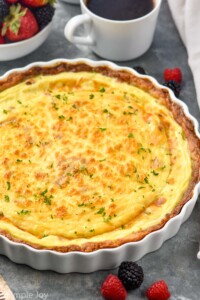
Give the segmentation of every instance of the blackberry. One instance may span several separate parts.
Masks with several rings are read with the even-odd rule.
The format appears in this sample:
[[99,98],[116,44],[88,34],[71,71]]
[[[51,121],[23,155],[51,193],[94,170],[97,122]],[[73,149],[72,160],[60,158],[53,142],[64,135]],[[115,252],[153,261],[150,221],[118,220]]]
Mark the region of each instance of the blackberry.
[[173,80],[169,80],[171,81],[167,81],[163,83],[163,85],[171,89],[174,93],[176,97],[180,97],[179,96],[181,90],[181,88],[180,84],[179,84],[175,81]]
[[144,277],[144,275],[142,267],[135,263],[131,261],[123,261],[119,267],[118,272],[118,276],[127,290],[130,290],[138,288],[142,284]]
[[139,73],[143,75],[146,75],[146,72],[143,67],[139,66],[136,66],[132,68],[137,71]]
[[7,0],[0,0],[0,23],[3,22],[4,18],[9,14],[9,6],[7,2],[5,1]]
[[51,4],[47,4],[47,5],[37,8],[34,10],[34,14],[38,23],[40,30],[41,30],[48,25],[51,21],[54,15],[55,9]]

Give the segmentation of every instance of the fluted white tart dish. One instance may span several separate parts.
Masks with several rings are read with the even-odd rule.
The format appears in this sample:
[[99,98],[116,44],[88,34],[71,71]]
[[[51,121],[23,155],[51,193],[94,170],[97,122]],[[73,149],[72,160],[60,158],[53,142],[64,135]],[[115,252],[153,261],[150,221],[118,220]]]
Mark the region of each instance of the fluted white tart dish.
[[[176,234],[182,224],[190,215],[197,199],[200,187],[199,180],[199,152],[200,138],[197,121],[191,116],[186,105],[176,98],[170,90],[162,86],[152,77],[141,75],[129,68],[121,67],[106,61],[97,62],[85,59],[67,60],[61,59],[45,63],[40,62],[29,65],[25,68],[12,70],[0,78],[1,86],[0,99],[1,115],[0,130],[7,135],[7,126],[18,136],[12,156],[3,157],[4,152],[0,153],[2,161],[1,175],[5,182],[1,187],[0,253],[7,256],[16,263],[23,263],[40,270],[53,270],[61,273],[72,272],[89,272],[116,267],[123,260],[138,260],[144,255],[159,248],[163,242]],[[180,142],[177,148],[171,143],[172,137],[167,129],[174,126],[176,143]],[[193,169],[187,151],[187,140],[194,152]],[[169,120],[173,114],[184,128],[186,132],[182,132],[177,123],[170,124]],[[6,139],[1,140],[2,148],[9,152],[10,142],[8,135],[8,145]],[[178,199],[171,207],[165,196],[169,194]],[[180,170],[176,179],[172,177],[174,163]],[[138,133],[134,128],[145,127],[147,136],[143,131]],[[34,143],[33,131],[42,140]],[[45,87],[42,96],[37,94],[41,87]],[[39,163],[33,158],[30,153],[35,154]],[[185,169],[181,163],[181,159],[185,159]],[[24,139],[29,148],[23,147]],[[189,133],[190,138],[185,139],[185,134]],[[12,97],[17,103],[9,102]],[[47,163],[46,169],[39,168]],[[99,187],[104,189],[100,196]],[[169,104],[169,117],[166,109]],[[46,132],[47,118],[49,127]],[[113,151],[113,146],[117,140],[116,147]],[[66,148],[74,141],[71,148]],[[92,197],[87,194],[92,191]]]

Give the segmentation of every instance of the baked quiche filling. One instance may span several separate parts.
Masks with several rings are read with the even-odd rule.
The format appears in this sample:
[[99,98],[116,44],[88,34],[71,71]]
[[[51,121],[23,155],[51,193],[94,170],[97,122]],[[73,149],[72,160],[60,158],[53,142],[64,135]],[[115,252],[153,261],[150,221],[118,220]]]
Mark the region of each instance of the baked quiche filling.
[[183,129],[176,121],[171,111],[158,99],[139,87],[99,73],[83,71],[77,72],[68,71],[57,74],[38,75],[0,91],[0,230],[11,239],[24,242],[37,248],[75,250],[89,251],[103,247],[122,244],[124,240],[139,240],[140,234],[161,223],[175,208],[181,200],[190,183],[192,174],[192,162],[191,155]]

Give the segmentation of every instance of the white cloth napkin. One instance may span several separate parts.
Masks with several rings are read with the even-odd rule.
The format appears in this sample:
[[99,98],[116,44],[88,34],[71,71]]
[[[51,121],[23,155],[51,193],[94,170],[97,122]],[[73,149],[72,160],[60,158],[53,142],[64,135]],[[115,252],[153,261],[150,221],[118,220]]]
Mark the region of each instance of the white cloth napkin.
[[188,62],[190,67],[193,74],[195,86],[196,87],[197,99],[200,109],[200,0],[167,0],[172,14],[172,16],[187,50],[188,56]]

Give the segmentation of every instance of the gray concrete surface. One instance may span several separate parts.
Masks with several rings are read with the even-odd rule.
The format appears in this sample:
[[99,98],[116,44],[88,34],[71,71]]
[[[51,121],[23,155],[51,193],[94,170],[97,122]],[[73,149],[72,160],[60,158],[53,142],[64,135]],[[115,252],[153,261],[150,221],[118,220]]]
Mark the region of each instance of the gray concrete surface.
[[[167,282],[172,295],[171,300],[200,300],[200,261],[197,260],[196,256],[198,249],[198,241],[200,238],[200,204],[199,200],[190,218],[181,228],[177,235],[173,238],[164,243],[161,249],[142,258],[139,262],[144,269],[145,275],[145,280],[142,286],[136,291],[129,293],[128,299],[140,300],[145,299],[144,293],[147,287],[153,282],[160,279],[165,279]],[[15,264],[5,257],[0,256],[0,272],[7,281],[12,289],[16,294],[16,299],[25,299],[72,300],[78,299],[87,300],[101,300],[100,287],[102,282],[108,273],[117,273],[117,269],[106,271],[100,271],[90,274],[67,274],[63,275],[48,271],[41,272],[30,268],[28,266]],[[163,1],[153,44],[147,53],[135,60],[127,62],[119,63],[119,65],[129,66],[142,65],[147,71],[161,82],[163,82],[162,76],[163,70],[167,67],[172,67],[179,66],[183,72],[184,81],[180,98],[187,103],[192,114],[200,121],[200,113],[197,104],[192,75],[187,62],[187,54],[172,20],[166,0]],[[86,57],[96,60],[100,59],[87,49],[79,49],[65,40],[63,34],[64,25],[70,18],[80,12],[79,6],[59,2],[54,21],[53,30],[46,42],[37,50],[28,56],[18,60],[0,63],[0,74],[15,67],[20,67],[35,61],[47,61],[56,58],[69,58]]]

